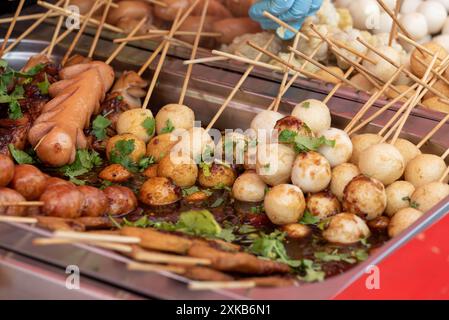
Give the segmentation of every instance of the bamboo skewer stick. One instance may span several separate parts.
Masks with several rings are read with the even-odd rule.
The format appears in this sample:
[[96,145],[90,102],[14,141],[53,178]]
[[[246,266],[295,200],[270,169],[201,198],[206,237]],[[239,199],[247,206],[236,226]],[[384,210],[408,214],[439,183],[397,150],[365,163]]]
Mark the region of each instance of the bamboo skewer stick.
[[0,202],[0,207],[7,206],[17,206],[28,207],[39,206],[43,206],[45,203],[41,201],[17,201],[13,202]]
[[[152,40],[152,39],[160,37],[164,35],[168,35],[169,31],[165,30],[151,30],[147,32],[149,34],[144,35],[134,36],[130,38],[126,37],[127,38],[117,38],[112,41],[115,43],[120,43],[126,41],[133,41]],[[201,32],[201,37],[219,37],[223,35],[221,33],[209,32]],[[195,36],[197,32],[189,31],[176,31],[174,35],[177,36],[183,35],[191,36]]]
[[[434,53],[425,47],[415,41],[409,37],[400,33],[398,33],[398,37],[400,38],[409,44],[415,47],[420,50],[421,53],[426,53],[429,55],[433,55]],[[440,61],[443,60],[442,58],[438,57],[439,62]]]
[[[50,60],[53,51],[56,44],[57,39],[64,20],[64,16],[62,15],[60,15],[58,19],[57,24],[50,43],[47,51],[46,55]],[[66,9],[69,3],[69,0],[65,0],[64,7]]]
[[449,157],[449,149],[447,149],[443,154],[442,156],[441,154],[441,158],[443,159],[446,159],[447,157],[448,155]]
[[34,224],[38,222],[39,221],[35,218],[27,217],[16,216],[12,216],[0,215],[0,222],[22,223],[27,224]]
[[97,29],[92,43],[88,54],[88,58],[92,58],[99,40],[101,34],[103,30],[109,10],[112,4],[112,0],[107,0],[107,2],[104,8],[102,16],[100,22],[100,24]]
[[[444,182],[445,178],[449,175],[449,166],[448,166],[441,177],[438,181],[439,182]],[[444,160],[449,154],[449,149],[440,157]]]
[[73,232],[75,231],[55,231],[53,234],[54,238],[73,239],[84,241],[89,241],[110,242],[117,243],[136,244],[140,243],[141,239],[137,237],[122,236],[97,233]]
[[350,52],[351,53],[363,59],[364,60],[369,62],[373,64],[376,64],[377,62],[371,58],[367,56],[361,52],[353,48],[338,40],[334,39],[332,39],[332,43],[336,44],[339,47]]
[[287,29],[293,33],[296,34],[300,34],[298,35],[308,41],[311,39],[298,30],[297,30],[285,22],[266,11],[264,11],[263,14],[263,16],[270,19],[286,29]]
[[284,68],[276,66],[266,63],[258,61],[255,61],[252,59],[224,52],[216,50],[212,50],[212,54],[231,59],[245,63],[252,65],[257,66],[268,69],[274,71],[284,71]]
[[[66,16],[72,16],[73,12],[64,9],[60,7],[59,6],[61,2],[61,1],[54,5],[47,2],[38,0],[37,3],[38,5],[43,7],[47,9],[50,9]],[[105,23],[103,27],[111,31],[121,33],[125,33],[123,29],[119,28],[108,23]],[[100,21],[96,19],[92,18],[89,18],[88,20],[90,24],[92,24],[96,26],[100,26]],[[77,15],[75,16],[81,20],[79,21],[83,21],[87,19],[88,18],[87,17],[83,15]]]
[[245,281],[193,281],[189,282],[188,287],[191,290],[203,290],[224,289],[247,289],[256,287],[256,283],[253,281]]
[[145,250],[137,246],[135,246],[131,255],[134,259],[144,262],[161,263],[168,264],[191,265],[210,265],[212,260],[207,259],[182,256],[157,252]]
[[[389,46],[391,47],[396,37],[397,31],[397,24],[395,23],[393,23],[390,31],[388,45]],[[396,18],[397,21],[403,1],[401,0],[397,0],[396,3],[395,8],[394,15]],[[393,22],[395,21],[394,19]]]
[[[29,27],[18,37],[15,39],[13,43],[6,48],[3,52],[3,54],[9,52],[26,37],[38,27],[45,20],[46,20],[52,11],[52,10],[47,11],[42,17],[37,20]],[[59,0],[56,5],[60,5],[64,0]]]
[[[191,54],[190,59],[194,59],[197,53],[197,51],[201,37],[201,33],[203,29],[206,17],[207,12],[209,7],[209,0],[205,0],[200,20],[198,29],[196,34],[195,37]],[[184,79],[182,88],[181,89],[180,97],[178,101],[178,104],[182,105],[184,102],[185,97],[187,90],[193,67],[193,66],[194,65],[190,64],[187,66],[187,70],[186,75]]]
[[[322,102],[326,104],[327,104],[334,95],[341,87],[343,84],[343,82],[341,80],[339,83],[335,85]],[[354,66],[350,66],[350,67],[346,72],[344,75],[345,78],[348,79],[355,69]],[[361,61],[361,58],[359,58],[358,61]]]
[[222,61],[226,61],[230,59],[231,58],[226,57],[219,56],[215,57],[209,57],[193,59],[183,61],[183,64],[186,65],[193,64],[197,64],[211,62]]
[[[210,130],[228,105],[247,78],[252,71],[254,69],[255,65],[251,65],[249,66],[248,66],[245,72],[241,77],[237,84],[236,84],[231,92],[221,106],[210,122],[205,130],[208,131]],[[267,42],[264,46],[264,48],[268,48],[274,38],[274,35],[271,35],[271,36]],[[259,52],[254,60],[257,61],[262,57],[263,53]]]
[[344,130],[345,132],[349,132],[366,113],[369,109],[380,97],[389,87],[393,81],[397,78],[397,76],[401,73],[404,66],[402,66],[398,69],[397,69],[393,76],[388,80],[382,88],[381,90],[376,91],[355,116],[351,119],[350,123],[346,126]]
[[[127,44],[127,42],[122,42],[114,51],[105,62],[105,63],[109,65],[120,53]],[[147,18],[145,16],[133,29],[130,33],[129,36],[132,36],[140,30],[140,29],[146,21]]]
[[136,271],[151,272],[155,272],[159,271],[176,273],[177,274],[181,274],[185,273],[185,268],[180,266],[161,265],[155,264],[148,264],[133,262],[127,264],[127,269],[129,270]]
[[14,15],[10,25],[9,26],[5,36],[4,37],[2,45],[0,49],[0,59],[3,55],[3,51],[4,51],[6,46],[15,26],[17,19],[21,12],[24,4],[25,2],[25,0],[20,0],[20,1],[17,7]]
[[85,244],[100,247],[105,249],[109,249],[114,251],[126,253],[131,253],[133,249],[128,245],[117,243],[102,242],[98,241],[93,241],[81,239],[75,239],[53,238],[36,238],[31,242],[35,245],[41,246],[50,245],[55,245],[78,244]]
[[[34,14],[18,16],[16,20],[16,22],[24,21],[35,20],[40,18],[46,13],[37,13],[39,14]],[[0,20],[0,24],[2,24],[11,23],[13,20],[14,22],[14,17],[9,17],[7,18],[1,18]],[[48,17],[56,17],[60,16],[60,14],[55,12],[51,13],[50,13]]]
[[[153,75],[153,77],[149,87],[144,101],[142,107],[144,109],[146,109],[156,84],[159,74],[161,70],[167,54],[170,44],[170,42],[165,40],[162,42],[164,45],[157,66]],[[181,15],[182,9],[180,8],[177,12],[176,17],[173,23],[172,28],[169,34],[169,37],[172,37],[174,32],[176,31],[176,28]]]
[[[413,96],[409,98],[403,103],[403,104],[383,127],[378,134],[385,137],[382,140],[382,142],[385,142],[397,126],[399,121],[396,121],[398,117],[402,116],[401,115],[406,109],[412,101],[413,100]],[[385,133],[388,129],[390,131],[385,134]]]
[[[56,45],[65,39],[74,29],[66,29],[55,41],[55,45]],[[48,52],[49,48],[49,46],[48,45],[45,49],[40,52],[40,54],[46,54]]]
[[92,16],[94,12],[104,4],[105,4],[105,1],[95,3],[90,10],[87,15],[87,19],[84,21],[70,45],[61,62],[63,66],[67,61],[78,42],[84,32],[86,27],[87,27],[88,21]]
[[416,145],[419,149],[420,148],[436,133],[449,119],[449,113],[447,113],[445,117],[444,116],[437,125]]

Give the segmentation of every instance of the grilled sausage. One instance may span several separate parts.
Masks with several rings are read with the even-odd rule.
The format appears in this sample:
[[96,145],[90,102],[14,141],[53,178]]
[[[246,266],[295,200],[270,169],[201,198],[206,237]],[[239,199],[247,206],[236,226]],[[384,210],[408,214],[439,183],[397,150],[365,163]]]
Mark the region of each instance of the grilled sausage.
[[[9,188],[0,188],[0,203],[9,202],[17,202],[26,201],[26,200],[21,194],[14,190]],[[26,211],[26,207],[22,206],[0,206],[0,215],[20,216],[24,215]]]
[[262,30],[258,22],[253,21],[251,18],[230,18],[217,21],[213,24],[212,28],[214,32],[221,32],[222,36],[218,40],[223,44],[230,44],[236,37],[244,34],[261,32]]
[[4,187],[8,185],[11,181],[13,179],[14,173],[14,164],[13,162],[8,156],[0,154],[0,187]]
[[126,187],[120,186],[111,186],[104,189],[103,191],[108,200],[109,204],[109,209],[108,213],[112,215],[127,214],[133,211],[137,208],[138,203],[137,199],[132,190]]
[[48,216],[72,219],[80,217],[82,211],[84,200],[83,193],[79,191],[76,187],[60,184],[62,185],[54,185],[46,189],[39,200],[44,202],[44,206],[42,208],[42,213]]
[[16,165],[14,172],[14,176],[11,182],[11,187],[18,192],[24,197],[28,200],[35,200],[39,198],[42,194],[46,188],[46,184],[47,176],[41,172],[38,168],[32,165],[26,164]]
[[83,204],[81,210],[81,215],[89,217],[97,217],[102,216],[107,213],[109,206],[108,200],[104,193],[99,189],[94,187],[88,186],[79,186],[78,189],[83,195]]

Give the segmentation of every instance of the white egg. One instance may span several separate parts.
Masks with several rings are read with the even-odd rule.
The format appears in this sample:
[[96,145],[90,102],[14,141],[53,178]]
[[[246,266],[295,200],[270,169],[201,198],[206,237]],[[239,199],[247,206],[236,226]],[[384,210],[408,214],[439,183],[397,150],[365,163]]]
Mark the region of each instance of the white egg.
[[419,40],[425,37],[429,33],[429,29],[426,18],[422,13],[416,12],[412,12],[410,13],[404,14],[399,17],[399,20],[403,25],[410,35],[414,40]]
[[427,22],[428,28],[428,33],[433,34],[440,32],[442,28],[447,17],[447,13],[446,9],[443,4],[435,1],[426,1],[418,5],[417,12],[422,13],[425,17]]
[[409,13],[416,12],[418,7],[422,2],[422,0],[403,0],[403,1],[400,12],[403,14],[407,14]]
[[289,182],[293,164],[296,155],[292,148],[286,145],[280,144],[268,144],[258,146],[256,167],[256,171],[264,182],[272,186]]
[[329,223],[325,229],[322,234],[324,238],[328,241],[333,243],[346,244],[350,244],[355,243],[370,236],[370,231],[367,225],[364,220],[357,216],[353,214],[349,213],[341,213],[331,217]]
[[264,203],[265,212],[272,223],[278,225],[283,225],[295,223],[302,217],[306,206],[305,198],[301,189],[294,185],[288,184],[280,184],[270,189],[265,196]]
[[377,1],[373,0],[365,0],[361,1],[352,1],[348,8],[353,18],[355,28],[363,30],[371,29],[373,23],[373,19],[376,19],[380,13],[380,9]]
[[320,136],[324,136],[327,140],[331,140],[335,141],[335,145],[333,146],[324,145],[319,148],[318,151],[320,153],[328,160],[331,166],[334,167],[346,162],[351,158],[353,148],[351,140],[346,132],[342,130],[335,128],[331,128],[322,132],[321,132]]
[[326,104],[318,100],[314,99],[308,99],[296,105],[292,112],[292,116],[296,117],[303,121],[314,133],[318,133],[325,130],[329,129],[331,124],[331,117],[329,109]]
[[318,192],[324,190],[329,185],[331,178],[331,168],[329,163],[326,158],[314,151],[299,153],[294,162],[291,177],[292,183],[299,187],[305,192]]

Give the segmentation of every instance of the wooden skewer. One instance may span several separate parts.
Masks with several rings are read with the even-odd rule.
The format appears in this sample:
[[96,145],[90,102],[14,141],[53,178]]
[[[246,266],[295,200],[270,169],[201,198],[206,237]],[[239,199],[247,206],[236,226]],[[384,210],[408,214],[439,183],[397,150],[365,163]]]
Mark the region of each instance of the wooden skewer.
[[13,206],[30,207],[39,206],[43,206],[45,203],[41,201],[17,201],[13,202],[0,202],[0,207],[7,206]]
[[[391,28],[389,36],[388,46],[390,46],[391,47],[394,40],[395,40],[397,31],[397,25],[395,22],[395,20],[393,20],[392,28]],[[401,0],[397,0],[396,3],[395,8],[394,15],[396,18],[397,21],[403,1]]]
[[53,235],[55,238],[72,239],[88,241],[110,242],[117,243],[136,244],[140,243],[141,239],[137,237],[122,236],[96,233],[75,232],[73,231],[55,231]]
[[416,145],[419,149],[420,148],[436,133],[449,119],[449,113],[447,113],[445,117],[442,119],[440,121],[423,139]]
[[[56,45],[65,39],[74,29],[66,29],[55,41],[55,45]],[[49,46],[48,45],[45,49],[40,52],[40,54],[46,54],[48,52],[49,48]]]
[[[3,52],[3,54],[9,52],[25,38],[39,26],[45,20],[46,20],[52,11],[52,10],[47,11],[42,17],[37,20],[29,27],[18,37],[15,39],[13,43],[6,48]],[[56,5],[60,5],[64,0],[59,0]]]
[[244,57],[216,50],[212,50],[212,54],[228,58],[234,60],[260,67],[268,69],[274,71],[284,71],[283,67],[276,66],[266,63],[258,61],[255,61],[249,58]]
[[[58,36],[64,20],[64,16],[62,15],[60,15],[58,19],[58,21],[53,34],[52,39],[48,47],[48,49],[46,55],[50,60],[54,48],[55,47]],[[69,3],[69,0],[65,0],[64,7],[66,9]]]
[[[255,65],[251,65],[249,66],[248,66],[245,72],[241,77],[240,79],[226,99],[221,106],[208,125],[206,129],[207,132],[211,129],[223,112],[233,98],[252,71],[254,69]],[[274,35],[271,35],[271,36],[265,45],[263,49],[268,48],[268,47],[274,39]],[[262,56],[264,54],[261,52],[259,52],[254,60],[257,62]]]
[[377,90],[367,102],[360,110],[352,119],[349,124],[345,127],[344,131],[348,133],[366,113],[371,107],[381,96],[390,86],[392,82],[396,79],[399,74],[401,73],[404,66],[401,66],[385,84],[382,88],[381,90]]
[[[37,3],[38,5],[43,7],[47,9],[50,9],[66,16],[72,16],[73,12],[66,10],[63,8],[59,7],[61,1],[54,5],[47,2],[38,0]],[[105,22],[104,27],[104,28],[109,30],[112,31],[120,33],[125,33],[123,29],[119,28]],[[92,25],[98,26],[100,25],[100,21],[96,19],[92,18],[88,19],[89,23],[94,24]],[[83,15],[76,16],[82,21],[83,21],[87,19],[87,17]]]
[[[16,20],[16,22],[22,21],[35,20],[40,18],[46,13],[37,13],[39,14],[34,14],[18,16]],[[0,24],[2,24],[11,23],[14,19],[14,17],[7,17],[9,18],[4,18],[0,19]],[[57,17],[61,14],[53,12],[55,13],[48,14],[50,15],[47,17]]]
[[197,258],[177,255],[155,252],[144,250],[137,246],[135,246],[131,255],[135,259],[139,261],[157,263],[169,264],[190,265],[210,265],[211,261],[208,259]]
[[211,62],[222,61],[226,61],[230,59],[227,57],[217,56],[219,57],[209,57],[193,59],[183,61],[183,64],[186,65],[193,64],[197,64]]
[[[381,142],[385,142],[398,125],[400,121],[396,121],[406,109],[412,101],[414,98],[414,96],[410,96],[403,104],[383,127],[379,132],[378,135],[383,136],[384,136]],[[387,130],[389,130],[385,135],[385,137],[384,134]]]
[[97,29],[92,43],[88,54],[88,58],[92,58],[99,40],[101,34],[104,27],[109,10],[112,4],[112,0],[107,0],[107,2],[104,8],[102,16],[100,22],[100,24]]
[[[194,59],[196,57],[197,51],[201,37],[201,33],[203,29],[204,24],[209,5],[209,0],[205,0],[197,32],[195,36],[194,42],[191,54],[190,59]],[[187,68],[186,76],[185,76],[181,90],[180,97],[178,101],[178,104],[182,105],[184,102],[185,97],[187,90],[193,67],[193,65],[189,64]]]
[[[341,80],[339,83],[335,85],[322,102],[326,104],[327,104],[334,95],[343,84],[343,83]],[[346,72],[344,75],[344,76],[347,80],[353,72],[354,72],[355,68],[354,66],[350,66],[350,67]],[[361,58],[359,58],[358,61],[359,63],[361,60]]]
[[300,34],[298,35],[308,41],[311,39],[298,30],[297,30],[285,22],[266,11],[264,11],[263,14],[263,16],[270,19],[278,24],[283,27],[289,30],[295,34]]
[[[106,64],[110,64],[119,54],[127,44],[127,42],[122,42],[114,51],[105,62]],[[130,33],[129,36],[132,36],[140,30],[140,29],[146,21],[147,19],[145,16],[133,29]]]
[[96,2],[92,7],[88,13],[87,15],[87,19],[84,21],[70,45],[61,62],[63,66],[67,61],[78,42],[80,38],[84,32],[89,20],[92,16],[95,11],[104,4],[105,4],[105,0],[100,2]]
[[446,159],[447,157],[448,155],[449,157],[449,149],[447,149],[443,154],[442,156],[441,154],[441,158],[443,159]]
[[106,242],[92,241],[81,239],[75,239],[53,238],[37,238],[33,239],[32,243],[39,246],[52,245],[79,244],[81,243],[99,247],[125,253],[130,253],[133,251],[131,246],[118,243],[110,243]]
[[377,64],[377,62],[371,58],[359,51],[347,45],[341,41],[334,39],[331,41],[339,47],[350,52],[351,53],[373,64]]
[[203,290],[224,289],[247,289],[256,287],[256,283],[253,281],[191,281],[193,282],[189,282],[188,287],[190,290]]
[[[438,181],[439,182],[444,182],[445,178],[449,175],[449,166],[448,166],[441,177]],[[449,149],[441,156],[443,160],[449,155]]]
[[[153,77],[149,87],[144,101],[142,107],[144,109],[146,109],[156,84],[159,75],[166,57],[170,44],[170,42],[165,40],[162,42],[164,45],[157,66],[153,75]],[[182,8],[180,8],[177,12],[176,17],[173,23],[172,28],[168,36],[172,37],[175,31],[182,12]]]
[[12,216],[0,215],[0,222],[10,222],[17,223],[34,224],[38,222],[39,221],[35,218],[26,217]]
[[10,25],[5,36],[4,37],[2,45],[0,49],[0,59],[3,55],[3,51],[4,51],[10,37],[15,26],[17,19],[21,12],[24,4],[25,2],[25,0],[20,0],[20,1],[14,15]]
[[152,264],[146,264],[134,262],[132,262],[127,264],[127,269],[130,270],[134,271],[153,272],[162,271],[166,272],[170,272],[178,274],[182,274],[185,273],[185,268],[180,266],[175,266]]
[[[149,30],[147,35],[144,35],[134,36],[130,38],[117,38],[112,41],[115,43],[119,43],[123,42],[134,41],[151,40],[155,38],[157,38],[164,35],[168,35],[169,31],[165,30]],[[195,36],[197,32],[189,31],[178,31],[173,35],[177,36],[184,35],[191,36]],[[209,32],[202,32],[201,35],[203,37],[219,37],[223,35],[221,33]]]

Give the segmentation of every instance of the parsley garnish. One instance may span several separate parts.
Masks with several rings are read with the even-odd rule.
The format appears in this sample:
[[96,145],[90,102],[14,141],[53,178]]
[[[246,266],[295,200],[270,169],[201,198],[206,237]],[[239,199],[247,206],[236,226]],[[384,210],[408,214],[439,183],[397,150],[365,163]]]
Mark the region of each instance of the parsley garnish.
[[92,125],[93,132],[95,136],[98,140],[102,140],[107,137],[106,136],[106,129],[110,126],[112,122],[104,116],[98,115],[93,122]]
[[149,136],[151,136],[154,134],[155,128],[155,119],[152,117],[148,117],[143,121],[142,126],[146,130]]
[[215,208],[220,206],[224,203],[224,199],[220,197],[216,199],[210,206],[211,208]]
[[293,144],[294,148],[297,153],[303,152],[314,151],[318,150],[319,147],[326,145],[331,147],[335,147],[335,140],[329,140],[322,136],[318,138],[299,135],[297,132],[291,130],[285,129],[280,132],[279,137],[279,142],[284,143],[288,143]]
[[86,173],[90,172],[93,168],[102,164],[102,160],[98,153],[95,151],[88,152],[90,151],[86,149],[79,149],[76,153],[76,157],[74,162],[72,164],[63,166],[60,170],[62,171],[65,176],[69,177],[72,182],[76,184],[84,184],[84,181],[75,178]]
[[131,140],[120,140],[116,142],[113,148],[110,153],[110,162],[112,163],[119,164],[131,171],[136,171],[136,165],[130,157],[130,156],[134,150],[135,146],[135,142],[132,138]]
[[264,210],[264,205],[262,204],[260,205],[251,207],[250,210],[251,213],[254,214],[259,214],[264,213],[265,209]]
[[171,133],[175,128],[172,123],[170,119],[167,119],[165,125],[165,127],[161,130],[161,134],[166,133]]
[[23,114],[21,110],[20,104],[18,100],[23,99],[24,90],[22,86],[20,85],[16,85],[13,92],[12,93],[8,95],[6,91],[7,85],[3,86],[2,84],[0,87],[0,103],[8,103],[9,107],[9,118],[15,120],[23,117]]
[[37,83],[37,87],[38,87],[42,95],[48,95],[49,91],[50,83],[48,80],[47,74],[45,73],[44,77],[45,77],[44,81]]
[[310,102],[307,101],[302,103],[302,107],[306,108],[306,109],[310,108]]
[[14,145],[9,143],[8,148],[11,154],[15,161],[19,164],[32,164],[34,163],[34,159],[28,154],[25,152],[21,150],[16,149]]
[[320,222],[320,218],[316,216],[313,215],[309,210],[305,210],[304,213],[303,217],[301,218],[300,223],[306,225],[315,225]]
[[202,191],[196,186],[191,186],[193,187],[185,188],[182,189],[182,193],[183,197],[189,196],[196,193]]
[[201,162],[199,165],[200,168],[202,169],[204,176],[208,177],[211,176],[211,170],[210,172],[211,164],[205,162]]
[[320,266],[316,264],[311,260],[307,259],[302,259],[299,267],[304,276],[299,276],[300,279],[307,282],[323,281],[325,277],[325,273],[322,271]]

